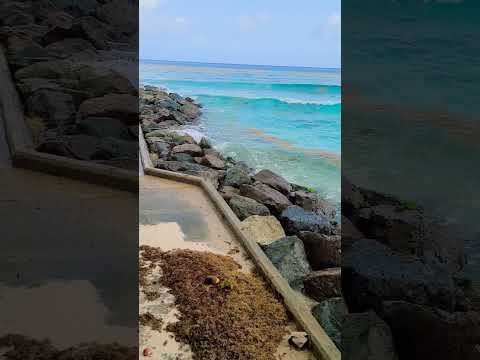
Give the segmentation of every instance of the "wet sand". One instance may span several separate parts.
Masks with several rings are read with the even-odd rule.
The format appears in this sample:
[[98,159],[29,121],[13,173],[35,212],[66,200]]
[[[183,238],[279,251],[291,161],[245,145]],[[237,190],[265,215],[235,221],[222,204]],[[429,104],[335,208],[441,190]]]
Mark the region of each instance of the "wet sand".
[[[147,245],[160,248],[165,251],[176,249],[189,249],[203,251],[208,251],[219,254],[232,256],[237,262],[241,264],[244,271],[249,271],[253,269],[253,265],[231,231],[224,225],[220,216],[201,189],[194,186],[148,176],[140,177],[140,245]],[[163,331],[159,332],[144,326],[140,326],[140,342],[139,353],[140,359],[144,358],[143,349],[147,347],[153,350],[154,358],[163,360],[178,359],[192,359],[192,353],[189,346],[176,342],[171,334],[165,330],[165,325],[176,320],[176,313],[173,296],[169,294],[167,289],[156,284],[156,279],[161,276],[160,270],[157,266],[148,280],[148,285],[140,293],[140,314],[148,312],[163,320]],[[286,337],[277,351],[276,358],[284,360],[310,360],[315,358],[310,352],[300,352],[293,349],[288,345]],[[144,291],[156,291],[162,295],[154,301],[147,300]],[[298,331],[294,323],[290,323],[289,331]]]

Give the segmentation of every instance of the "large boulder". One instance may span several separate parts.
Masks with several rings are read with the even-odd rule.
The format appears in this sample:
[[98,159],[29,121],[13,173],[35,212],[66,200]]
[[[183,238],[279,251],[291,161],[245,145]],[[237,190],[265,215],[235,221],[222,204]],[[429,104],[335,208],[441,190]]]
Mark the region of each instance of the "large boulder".
[[337,267],[341,266],[341,254],[342,238],[338,235],[327,235],[306,231],[302,231],[297,236],[303,241],[309,262],[314,270],[318,270],[330,267]]
[[351,360],[397,360],[398,358],[395,350],[395,346],[391,331],[387,324],[372,311],[362,313],[353,313],[345,316],[342,328],[342,359]]
[[74,124],[76,111],[74,101],[71,95],[56,91],[45,89],[35,91],[27,100],[26,105],[26,112],[37,116],[43,119],[47,128],[55,128],[61,126]]
[[319,197],[318,194],[312,192],[301,190],[294,192],[291,196],[294,203],[307,211],[315,212],[324,216],[331,220],[335,220],[336,212],[335,206],[324,200]]
[[184,172],[187,174],[197,176],[202,178],[206,181],[210,183],[215,189],[219,189],[220,183],[222,177],[222,173],[221,171],[217,171],[209,168],[206,168],[202,170],[189,170]]
[[6,55],[8,59],[9,65],[15,69],[31,65],[35,63],[44,61],[55,60],[55,54],[52,53],[27,36],[19,36],[17,35],[8,37],[6,44]]
[[348,310],[344,300],[342,297],[337,297],[325,300],[316,305],[312,309],[312,314],[335,344],[340,350],[342,347],[342,330],[345,317],[348,315]]
[[264,205],[252,199],[245,197],[237,195],[233,195],[228,203],[232,210],[238,217],[240,220],[244,220],[249,217],[253,215],[257,215],[264,216],[270,215],[269,209]]
[[338,297],[342,295],[341,290],[341,268],[330,268],[327,269],[315,271],[307,275],[304,279],[304,285],[305,293],[317,301],[322,301],[334,297]]
[[104,96],[87,100],[82,103],[79,108],[80,118],[95,117],[110,117],[120,119],[126,124],[138,124],[138,99],[137,97],[125,94],[110,94]]
[[240,223],[240,228],[247,238],[249,238],[255,241],[261,245],[266,245],[270,244],[275,241],[286,236],[282,227],[278,220],[273,216],[266,216],[252,215],[247,218]]
[[228,202],[234,195],[239,195],[239,189],[229,186],[224,185],[219,191],[224,200]]
[[232,166],[227,169],[224,184],[226,186],[240,187],[240,185],[245,184],[250,184],[252,180],[248,173],[243,167],[237,166]]
[[66,58],[70,56],[75,53],[81,52],[87,50],[93,51],[95,50],[92,44],[84,39],[78,38],[69,38],[52,43],[46,47],[46,50],[60,58]]
[[97,66],[74,62],[67,60],[57,60],[53,61],[39,62],[21,69],[15,73],[15,78],[18,80],[33,78],[40,78],[65,81],[68,80],[79,89],[90,94],[90,97],[100,97],[111,93],[135,95],[137,114],[138,112],[138,100],[137,91],[130,81],[115,71]]
[[426,264],[416,257],[395,252],[377,241],[368,239],[363,239],[355,242],[347,252],[343,253],[342,261],[343,279],[343,291],[350,308],[355,311],[360,311],[371,308],[378,310],[381,302],[391,300],[405,300],[417,304],[435,306],[448,311],[454,311],[459,304],[464,303],[464,295],[457,285],[449,271],[443,266],[435,266]]
[[299,290],[303,288],[303,280],[306,275],[312,271],[308,262],[302,241],[297,236],[289,236],[275,241],[269,244],[262,246],[264,252],[281,274],[289,283],[292,287]]
[[69,13],[74,16],[83,16],[93,14],[96,10],[98,6],[98,2],[95,0],[50,0],[51,2],[56,8],[61,9]]
[[364,197],[362,193],[358,187],[354,185],[348,180],[344,177],[342,177],[342,189],[341,194],[342,212],[345,216],[350,217],[355,215],[358,210],[364,206],[366,202]]
[[439,222],[424,215],[422,211],[416,208],[407,208],[403,206],[388,204],[382,204],[361,209],[358,213],[356,223],[358,229],[368,237],[378,239],[393,249],[403,253],[412,254],[423,257],[428,262],[439,262],[447,265],[454,271],[462,269],[464,265],[464,253],[463,242],[458,232]]
[[201,161],[201,164],[212,168],[220,170],[225,168],[225,162],[218,157],[213,154],[205,154]]
[[240,187],[240,194],[243,196],[248,197],[257,201],[267,206],[274,215],[278,215],[285,209],[291,205],[291,203],[286,196],[276,190],[272,188],[267,185],[260,183],[253,184],[255,185],[243,184]]
[[91,117],[81,120],[77,125],[78,130],[82,133],[102,138],[108,137],[112,137],[125,140],[132,140],[132,136],[129,131],[128,128],[121,120],[113,118]]
[[434,308],[410,303],[403,301],[389,301],[382,304],[382,316],[390,326],[396,343],[398,355],[401,359],[418,360],[428,359],[445,360],[457,359],[472,360],[480,359],[480,314],[476,312],[458,312],[450,313]]
[[203,155],[203,151],[200,146],[199,146],[195,144],[181,144],[183,145],[178,145],[173,148],[172,150],[172,154],[184,153],[192,156],[194,157]]
[[280,215],[280,219],[288,235],[292,235],[297,234],[302,231],[318,232],[324,234],[332,234],[332,226],[329,220],[323,216],[319,214],[307,211],[298,206],[294,205],[286,208]]
[[351,221],[346,217],[342,215],[341,220],[341,227],[342,245],[342,249],[346,249],[352,245],[355,241],[365,238],[365,235],[361,233]]
[[264,184],[268,185],[286,195],[289,195],[292,190],[292,186],[289,182],[279,175],[269,170],[265,169],[258,172],[254,177],[255,180]]
[[198,117],[201,113],[199,107],[194,104],[190,102],[185,102],[184,104],[180,106],[179,111],[184,114],[187,118],[192,119],[192,120]]

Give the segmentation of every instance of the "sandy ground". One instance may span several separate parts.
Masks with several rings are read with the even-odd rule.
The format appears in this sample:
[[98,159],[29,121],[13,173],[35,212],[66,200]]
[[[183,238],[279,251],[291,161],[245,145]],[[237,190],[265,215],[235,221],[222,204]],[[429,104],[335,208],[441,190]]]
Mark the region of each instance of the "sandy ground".
[[[165,251],[178,248],[212,252],[224,255],[231,255],[236,261],[242,265],[244,272],[253,269],[253,265],[232,233],[223,223],[218,213],[200,188],[190,185],[144,175],[140,180],[140,245],[147,245],[160,248]],[[176,311],[173,296],[169,294],[167,289],[155,284],[157,278],[162,274],[157,267],[149,279],[148,291],[154,290],[162,294],[156,301],[148,301],[141,290],[139,301],[140,313],[149,312],[164,321],[163,331],[159,332],[143,326],[140,327],[140,359],[144,358],[142,351],[147,347],[153,350],[153,359],[192,359],[191,349],[186,345],[177,343],[165,329],[166,324],[176,320]],[[300,352],[293,349],[287,343],[288,334],[276,353],[276,359],[293,360],[309,360],[314,358],[310,352]],[[299,331],[293,323],[288,328],[292,331]]]

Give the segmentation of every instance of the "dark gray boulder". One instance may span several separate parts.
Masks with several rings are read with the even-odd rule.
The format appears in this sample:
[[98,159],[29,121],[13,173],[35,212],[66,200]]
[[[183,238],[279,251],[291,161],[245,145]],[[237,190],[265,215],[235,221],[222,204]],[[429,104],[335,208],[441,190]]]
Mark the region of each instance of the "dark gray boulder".
[[338,297],[342,295],[341,290],[341,268],[330,268],[321,270],[314,271],[307,275],[304,279],[304,285],[305,293],[317,301],[322,301],[326,299],[334,297]]
[[294,289],[303,289],[303,280],[306,275],[311,272],[311,269],[307,259],[302,241],[297,236],[289,236],[275,241],[269,244],[261,246],[267,256],[282,275]]
[[74,123],[76,111],[74,101],[71,95],[56,91],[43,89],[37,91],[27,99],[26,108],[27,113],[33,114],[43,119],[47,127],[50,128],[68,125]]
[[312,314],[335,344],[341,351],[342,346],[342,329],[345,317],[348,313],[347,307],[342,297],[337,297],[324,300],[312,308]]
[[230,199],[228,203],[232,210],[238,217],[242,221],[252,215],[256,215],[265,216],[270,215],[270,212],[267,207],[252,199],[245,197],[237,195],[233,195]]
[[344,295],[350,308],[355,311],[372,308],[378,310],[382,301],[395,300],[405,300],[416,304],[434,306],[449,311],[454,311],[459,304],[464,303],[464,294],[455,282],[450,272],[443,266],[437,266],[426,264],[416,257],[399,253],[374,240],[364,239],[356,241],[343,255],[342,262]]
[[301,207],[307,211],[315,212],[322,215],[326,217],[330,220],[334,220],[336,215],[336,211],[335,206],[324,200],[319,197],[318,194],[306,191],[300,190],[294,192],[291,196],[293,203]]
[[402,359],[421,360],[426,359],[447,360],[456,359],[473,360],[479,359],[480,329],[480,312],[455,312],[451,313],[435,308],[415,304],[403,301],[389,301],[383,303],[381,315],[389,325],[392,331],[397,347],[398,356]]
[[372,311],[362,313],[352,313],[345,316],[342,328],[342,359],[351,360],[398,360],[395,348],[394,340],[389,326],[379,317]]
[[255,180],[264,184],[268,185],[286,195],[289,195],[292,190],[292,186],[289,182],[279,175],[270,170],[266,169],[258,172],[254,177]]
[[274,215],[278,215],[284,210],[292,204],[285,195],[272,188],[267,185],[261,183],[257,183],[253,185],[243,184],[240,187],[240,195],[251,198],[267,206]]
[[102,138],[108,137],[112,137],[125,140],[132,140],[132,137],[127,127],[121,120],[113,118],[89,117],[84,119],[76,125],[79,131],[79,132],[90,135]]
[[327,235],[306,231],[302,231],[297,235],[303,242],[307,256],[313,270],[318,270],[330,267],[337,267],[341,266],[341,256],[342,238],[338,235]]
[[287,235],[292,235],[297,234],[302,231],[307,231],[325,234],[332,234],[332,226],[329,220],[325,217],[316,213],[306,211],[301,207],[294,205],[295,206],[290,206],[283,210],[280,216],[280,220],[285,229]]
[[250,184],[252,180],[251,178],[245,170],[241,167],[233,166],[234,167],[229,167],[226,171],[226,173],[224,185],[227,186],[240,187],[240,185],[245,184]]

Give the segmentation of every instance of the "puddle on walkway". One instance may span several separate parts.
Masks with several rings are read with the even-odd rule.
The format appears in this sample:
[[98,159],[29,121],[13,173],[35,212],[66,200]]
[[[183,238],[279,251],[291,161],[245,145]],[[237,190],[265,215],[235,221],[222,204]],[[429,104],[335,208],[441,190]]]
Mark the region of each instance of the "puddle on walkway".
[[[190,185],[166,180],[149,176],[140,177],[140,245],[147,245],[159,248],[165,251],[176,249],[190,249],[200,251],[208,251],[223,255],[231,255],[242,267],[243,271],[251,271],[254,267],[236,238],[227,227],[214,207],[200,188]],[[163,320],[162,331],[154,331],[146,326],[140,326],[140,336],[139,359],[147,359],[142,352],[147,347],[153,349],[153,358],[163,360],[192,359],[191,349],[186,345],[174,341],[173,334],[166,332],[165,327],[168,323],[176,321],[176,310],[174,306],[174,299],[167,289],[160,286],[157,280],[161,275],[161,269],[156,267],[148,279],[148,285],[140,291],[139,299],[140,307],[140,314],[150,312],[156,317]],[[289,347],[286,336],[275,355],[275,359],[282,360],[311,360],[315,359],[310,352],[299,352]],[[147,291],[155,291],[161,296],[151,302],[144,296]],[[289,332],[298,331],[296,325],[291,323],[288,328]]]

